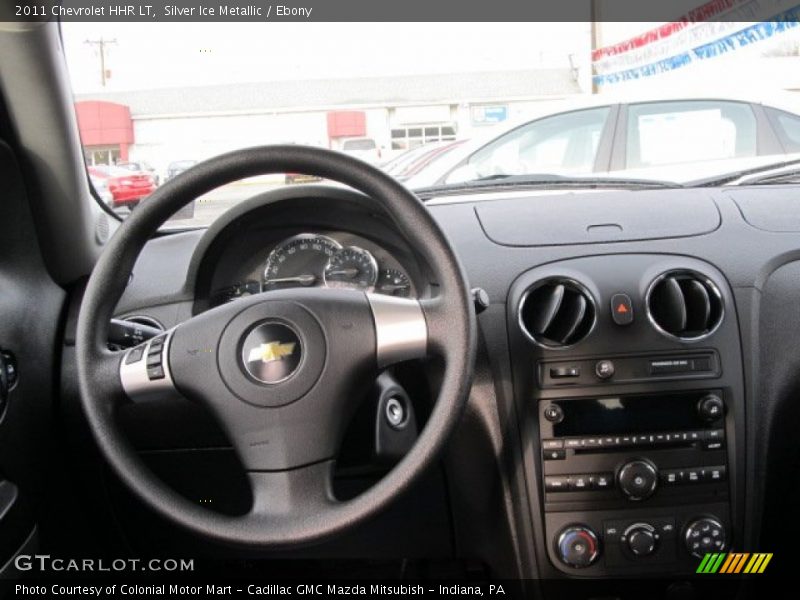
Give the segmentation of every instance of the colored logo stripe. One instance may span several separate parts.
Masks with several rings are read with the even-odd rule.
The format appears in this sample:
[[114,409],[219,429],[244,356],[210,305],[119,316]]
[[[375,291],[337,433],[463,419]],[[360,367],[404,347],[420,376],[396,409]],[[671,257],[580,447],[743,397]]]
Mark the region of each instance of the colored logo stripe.
[[696,573],[709,574],[719,573],[720,574],[750,574],[763,573],[772,558],[773,553],[710,553],[705,555],[701,562],[697,568]]

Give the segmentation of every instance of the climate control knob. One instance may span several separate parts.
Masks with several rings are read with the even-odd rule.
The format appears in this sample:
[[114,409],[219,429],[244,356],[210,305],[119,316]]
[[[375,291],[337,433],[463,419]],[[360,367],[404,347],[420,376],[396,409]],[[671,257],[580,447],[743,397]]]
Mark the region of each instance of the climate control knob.
[[726,548],[726,532],[724,527],[719,520],[713,517],[703,517],[690,522],[685,529],[684,540],[689,553],[699,558],[703,557],[706,553],[720,552]]
[[652,495],[656,488],[658,480],[658,472],[656,467],[649,461],[642,459],[638,459],[629,462],[622,466],[618,473],[617,477],[620,489],[630,499],[636,501],[645,499]]
[[659,534],[653,526],[647,523],[635,523],[627,528],[620,539],[634,556],[641,557],[649,556],[655,552],[657,548],[659,539]]
[[581,568],[588,567],[596,561],[600,554],[599,542],[597,536],[589,527],[581,525],[568,526],[561,531],[556,540],[556,551],[561,561],[570,567]]

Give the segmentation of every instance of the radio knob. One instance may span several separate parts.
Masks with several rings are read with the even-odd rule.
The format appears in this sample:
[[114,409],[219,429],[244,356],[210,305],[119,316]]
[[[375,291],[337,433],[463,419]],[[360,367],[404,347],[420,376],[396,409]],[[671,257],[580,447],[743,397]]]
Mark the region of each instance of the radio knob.
[[566,527],[558,536],[556,544],[556,551],[561,561],[570,567],[581,568],[588,567],[596,561],[600,553],[599,542],[597,536],[588,526],[580,525]]
[[653,526],[647,523],[635,523],[626,529],[621,539],[631,553],[638,557],[643,557],[648,556],[654,553],[657,547],[659,535]]
[[701,419],[709,423],[717,420],[723,416],[724,412],[724,404],[722,399],[716,394],[707,394],[700,399],[697,406],[697,412]]
[[696,557],[701,558],[708,553],[715,552],[719,552],[725,549],[726,545],[726,532],[724,527],[719,520],[713,517],[703,517],[690,522],[685,529],[684,540],[688,552]]
[[658,472],[655,466],[651,462],[641,459],[637,459],[627,463],[620,469],[617,477],[620,489],[630,499],[636,501],[645,499],[652,495],[656,488],[658,480]]

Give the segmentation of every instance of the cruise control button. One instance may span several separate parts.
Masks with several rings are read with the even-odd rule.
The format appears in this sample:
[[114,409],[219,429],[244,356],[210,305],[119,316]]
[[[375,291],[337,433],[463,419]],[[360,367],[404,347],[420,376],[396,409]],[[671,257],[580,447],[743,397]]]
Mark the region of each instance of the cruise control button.
[[125,359],[125,364],[128,365],[135,363],[139,361],[143,358],[145,347],[144,345],[131,349]]
[[621,293],[617,293],[612,296],[611,301],[611,312],[614,323],[621,326],[630,325],[634,319],[634,313],[631,298],[627,294]]
[[165,378],[165,374],[162,366],[147,367],[147,375],[150,380],[161,379]]
[[146,363],[148,367],[155,366],[160,366],[162,362],[162,358],[160,354],[153,355],[148,355]]

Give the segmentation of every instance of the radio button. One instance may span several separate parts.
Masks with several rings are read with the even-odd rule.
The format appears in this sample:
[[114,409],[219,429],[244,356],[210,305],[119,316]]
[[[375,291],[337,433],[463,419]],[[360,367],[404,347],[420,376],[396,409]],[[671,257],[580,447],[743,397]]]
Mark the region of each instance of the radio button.
[[555,423],[560,423],[564,419],[564,415],[563,410],[559,405],[555,404],[551,404],[545,408],[543,413],[546,420]]
[[615,368],[614,363],[610,360],[601,360],[596,363],[595,368],[595,373],[598,378],[604,380],[609,379],[613,376],[615,372]]
[[690,431],[686,433],[687,441],[701,441],[704,436],[704,431]]
[[704,477],[703,469],[687,469],[685,477],[685,481],[688,483],[698,483],[702,481]]
[[584,491],[590,489],[590,479],[588,475],[573,475],[569,477],[569,487],[570,491]]
[[600,490],[604,490],[613,488],[613,475],[610,473],[601,473],[590,476],[590,480],[593,489]]
[[564,448],[564,441],[557,439],[548,439],[542,441],[542,448],[545,450],[559,449]]
[[566,448],[570,448],[574,449],[583,447],[584,445],[583,440],[579,438],[572,438],[565,440],[564,444]]
[[705,475],[704,480],[708,482],[724,481],[726,478],[726,466],[713,466],[711,467],[706,467],[704,475]]
[[567,476],[547,476],[544,478],[545,484],[545,492],[566,492],[569,488],[569,481]]
[[675,485],[683,483],[683,477],[684,473],[682,470],[674,469],[669,469],[661,472],[661,480],[663,484],[670,485]]
[[545,461],[552,460],[564,460],[566,457],[566,453],[565,449],[561,448],[562,449],[543,450],[543,457]]
[[630,435],[626,436],[621,436],[620,441],[621,439],[620,445],[623,446],[629,446],[635,444],[635,436],[631,436]]

